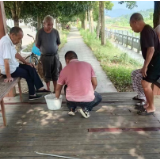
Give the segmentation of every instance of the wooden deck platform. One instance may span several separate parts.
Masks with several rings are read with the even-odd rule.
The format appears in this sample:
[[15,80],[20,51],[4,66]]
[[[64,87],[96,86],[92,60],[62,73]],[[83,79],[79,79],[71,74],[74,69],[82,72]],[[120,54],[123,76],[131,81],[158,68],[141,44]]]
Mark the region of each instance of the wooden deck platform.
[[[37,155],[34,151],[45,153],[67,156],[75,158],[99,158],[103,159],[122,158],[155,158],[159,159],[160,157],[160,96],[155,96],[155,102],[157,109],[155,116],[140,116],[136,114],[136,110],[134,108],[135,101],[132,101],[132,98],[136,93],[107,93],[103,95],[103,102],[92,111],[89,119],[82,118],[78,112],[75,117],[67,116],[68,110],[64,101],[61,110],[55,111],[49,111],[45,103],[44,99],[28,102],[26,95],[23,95],[24,102],[20,104],[19,97],[11,98],[5,98],[6,114],[8,121],[8,127],[3,127],[3,121],[0,113],[0,158],[19,159],[19,158],[46,159],[52,159],[55,157]],[[148,132],[143,130],[148,127]]]

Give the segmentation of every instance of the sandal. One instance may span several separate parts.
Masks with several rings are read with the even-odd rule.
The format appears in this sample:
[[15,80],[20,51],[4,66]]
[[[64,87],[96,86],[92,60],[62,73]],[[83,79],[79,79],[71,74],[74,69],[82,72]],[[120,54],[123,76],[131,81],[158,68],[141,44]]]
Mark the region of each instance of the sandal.
[[136,105],[135,108],[136,110],[140,110],[145,109],[143,108],[145,107]]
[[154,112],[147,112],[147,110],[143,109],[145,110],[141,110],[136,113],[139,115],[144,115],[145,116],[150,115],[154,115]]
[[131,99],[136,100],[144,100],[139,98],[138,99],[138,95],[137,95]]
[[138,107],[143,106],[147,103],[144,101],[144,100],[135,104],[137,105],[135,106],[140,106]]

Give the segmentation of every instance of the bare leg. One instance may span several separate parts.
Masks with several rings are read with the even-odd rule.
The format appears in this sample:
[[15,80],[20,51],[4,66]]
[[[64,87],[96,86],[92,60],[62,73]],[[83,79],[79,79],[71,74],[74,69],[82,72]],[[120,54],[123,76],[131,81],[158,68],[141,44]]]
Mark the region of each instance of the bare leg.
[[50,90],[50,81],[48,82],[46,82],[47,90],[51,91]]
[[57,82],[57,81],[53,81],[54,91],[55,93]]
[[142,80],[142,84],[146,98],[149,105],[148,106],[146,109],[148,113],[150,112],[154,112],[155,110],[154,104],[153,101],[153,92],[151,87],[152,83],[150,83],[144,80]]

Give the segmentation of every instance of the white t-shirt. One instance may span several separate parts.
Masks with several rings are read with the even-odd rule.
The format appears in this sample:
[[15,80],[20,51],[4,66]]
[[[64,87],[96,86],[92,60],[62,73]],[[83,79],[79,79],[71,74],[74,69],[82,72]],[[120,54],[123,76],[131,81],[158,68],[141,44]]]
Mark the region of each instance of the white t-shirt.
[[9,36],[7,35],[6,35],[0,39],[0,69],[2,74],[6,75],[4,63],[4,59],[9,59],[10,74],[11,74],[17,70],[15,69],[19,66],[19,62],[16,60],[15,55],[17,52],[14,45],[11,40]]

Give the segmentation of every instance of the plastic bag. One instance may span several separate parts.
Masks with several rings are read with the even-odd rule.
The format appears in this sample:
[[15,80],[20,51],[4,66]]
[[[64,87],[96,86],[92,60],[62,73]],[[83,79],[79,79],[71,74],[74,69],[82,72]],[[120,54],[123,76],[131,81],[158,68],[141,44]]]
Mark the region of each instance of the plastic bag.
[[42,55],[41,54],[40,50],[38,50],[40,49],[35,46],[35,43],[32,48],[32,53],[36,54],[38,56]]

